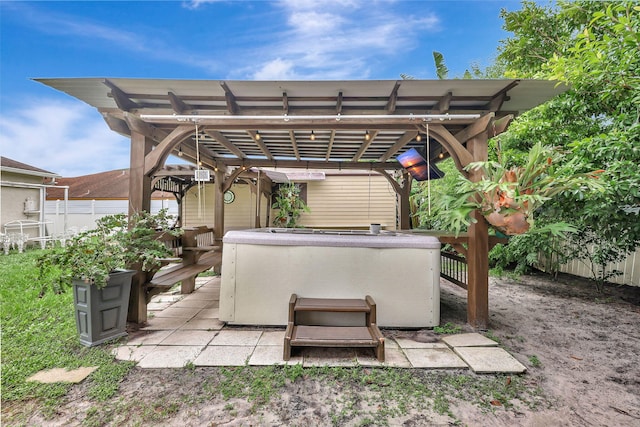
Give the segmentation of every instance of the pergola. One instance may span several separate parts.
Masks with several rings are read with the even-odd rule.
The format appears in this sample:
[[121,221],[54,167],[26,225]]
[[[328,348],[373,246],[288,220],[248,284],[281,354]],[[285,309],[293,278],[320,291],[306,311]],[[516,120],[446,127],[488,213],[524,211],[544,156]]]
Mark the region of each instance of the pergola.
[[[410,229],[409,210],[410,176],[394,158],[411,148],[429,147],[429,158],[437,161],[450,156],[459,169],[473,181],[482,178],[477,173],[463,171],[470,162],[487,160],[487,140],[505,131],[514,117],[550,99],[567,89],[551,81],[529,80],[273,81],[228,81],[107,78],[42,78],[37,81],[66,93],[96,108],[113,131],[131,138],[130,211],[149,210],[152,189],[157,180],[172,173],[164,168],[170,154],[178,155],[212,172],[216,189],[214,229],[218,240],[222,238],[224,219],[224,193],[240,175],[252,168],[360,169],[378,172],[386,177],[400,196],[400,229]],[[486,329],[488,322],[488,253],[490,246],[487,224],[476,211],[477,222],[470,226],[467,234],[455,242],[465,254],[468,264],[468,322],[473,327]],[[394,177],[393,171],[402,172],[401,180]]]

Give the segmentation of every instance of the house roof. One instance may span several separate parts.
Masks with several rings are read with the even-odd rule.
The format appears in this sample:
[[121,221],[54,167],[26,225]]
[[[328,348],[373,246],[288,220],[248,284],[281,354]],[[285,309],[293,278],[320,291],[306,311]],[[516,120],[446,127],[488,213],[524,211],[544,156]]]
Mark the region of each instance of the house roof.
[[[105,200],[128,199],[129,193],[129,169],[118,169],[99,173],[75,177],[65,178],[63,177],[56,180],[57,185],[69,187],[68,200],[81,200],[85,199],[98,200]],[[51,187],[47,189],[47,199],[51,200],[64,199],[64,188],[59,188]],[[160,199],[169,197],[166,193],[163,198],[161,192],[153,192],[152,198]]]
[[[179,141],[173,140],[172,152],[194,162],[198,156],[204,165],[211,168],[220,164],[232,166],[258,166],[305,167],[324,168],[323,164],[376,162],[396,167],[395,156],[409,149],[425,146],[427,124],[442,126],[464,144],[470,137],[470,127],[481,117],[491,115],[492,120],[517,115],[547,101],[568,88],[551,81],[533,80],[398,80],[334,81],[234,81],[104,78],[40,78],[35,80],[84,101],[98,110],[112,130],[124,135],[131,135],[132,131],[145,135],[156,147],[169,136],[179,134]],[[437,138],[431,137],[431,152],[436,155],[444,151]],[[422,135],[421,141],[415,140],[418,134]]]
[[4,172],[10,172],[24,174],[24,175],[39,176],[49,178],[59,177],[59,175],[52,172],[47,171],[6,157],[0,157],[0,169]]

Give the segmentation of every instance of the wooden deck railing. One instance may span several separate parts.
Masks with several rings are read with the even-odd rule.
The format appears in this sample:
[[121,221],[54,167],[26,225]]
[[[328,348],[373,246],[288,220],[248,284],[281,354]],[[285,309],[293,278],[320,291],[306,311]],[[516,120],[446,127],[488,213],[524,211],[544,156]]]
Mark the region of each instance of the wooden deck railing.
[[441,251],[441,271],[440,276],[449,281],[465,289],[468,289],[467,278],[467,262],[465,258],[452,252]]

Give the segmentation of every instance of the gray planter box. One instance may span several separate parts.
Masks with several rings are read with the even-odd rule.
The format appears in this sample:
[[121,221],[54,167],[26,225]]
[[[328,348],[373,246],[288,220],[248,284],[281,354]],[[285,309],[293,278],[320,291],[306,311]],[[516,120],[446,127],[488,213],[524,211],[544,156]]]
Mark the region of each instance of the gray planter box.
[[107,287],[99,289],[91,283],[87,283],[78,279],[73,279],[73,289],[76,323],[81,344],[87,346],[94,346],[126,335],[126,321],[132,278],[136,271],[122,270],[111,274]]

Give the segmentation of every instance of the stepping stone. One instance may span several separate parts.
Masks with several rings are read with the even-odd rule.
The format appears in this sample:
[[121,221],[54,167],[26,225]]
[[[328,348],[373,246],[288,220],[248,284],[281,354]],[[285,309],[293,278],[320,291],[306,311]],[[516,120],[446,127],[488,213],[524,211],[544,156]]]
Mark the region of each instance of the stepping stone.
[[405,355],[396,344],[395,346],[388,346],[387,344],[391,342],[395,344],[392,340],[387,340],[385,343],[385,361],[383,362],[378,361],[372,349],[357,349],[356,353],[358,364],[362,366],[373,367],[381,367],[386,366],[398,368],[411,368],[411,364]]
[[204,347],[211,341],[218,332],[217,331],[195,330],[181,330],[179,329],[170,335],[161,342],[160,345],[178,345],[199,346]]
[[249,365],[256,366],[286,365],[294,365],[303,363],[303,358],[300,356],[292,356],[289,361],[283,361],[283,342],[279,346],[273,345],[257,345],[249,361]]
[[141,368],[181,368],[185,366],[196,358],[200,352],[201,346],[156,346],[153,350],[141,359],[137,365]]
[[464,334],[458,334],[449,336],[442,338],[442,341],[449,345],[451,347],[494,347],[498,346],[498,343],[478,333],[466,333]]
[[233,330],[221,330],[215,338],[210,342],[210,346],[256,346],[263,332],[261,331]]
[[55,368],[48,370],[44,370],[37,373],[26,379],[30,382],[51,383],[63,382],[70,383],[79,383],[97,369],[99,367],[83,367],[73,370],[68,370],[65,368]]
[[417,349],[421,348],[423,349],[428,348],[426,349],[441,348],[448,348],[446,344],[441,343],[421,342],[405,338],[396,338],[395,340],[402,349]]
[[519,374],[526,371],[526,367],[519,362],[511,355],[503,349],[498,347],[455,347],[454,350],[471,368],[476,373],[514,373]]
[[448,348],[413,348],[409,349],[405,349],[404,352],[414,368],[448,369],[455,369],[468,368],[467,364],[451,350]]

